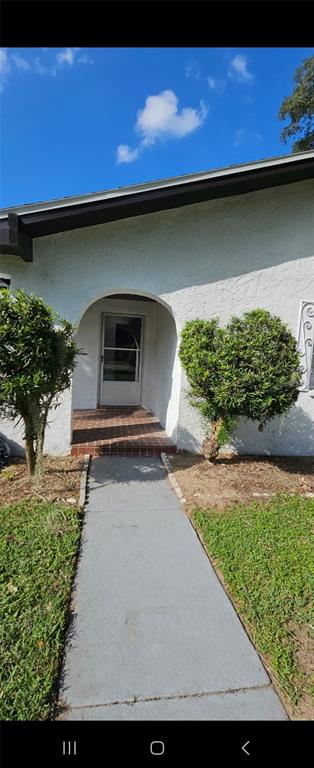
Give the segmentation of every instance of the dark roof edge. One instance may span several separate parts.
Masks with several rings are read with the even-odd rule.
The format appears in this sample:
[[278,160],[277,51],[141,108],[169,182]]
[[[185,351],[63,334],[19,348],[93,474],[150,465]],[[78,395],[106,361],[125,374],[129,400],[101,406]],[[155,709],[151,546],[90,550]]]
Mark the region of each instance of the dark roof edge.
[[226,166],[221,168],[192,173],[174,177],[169,177],[153,181],[145,182],[83,195],[75,196],[67,196],[62,198],[28,204],[24,204],[7,208],[0,209],[0,219],[5,217],[11,212],[19,214],[24,214],[64,207],[75,205],[81,205],[90,202],[95,202],[114,197],[119,197],[127,195],[135,195],[147,191],[162,189],[168,187],[173,187],[210,179],[237,174],[241,174],[251,170],[275,167],[287,164],[291,165],[297,162],[310,159],[314,156],[314,150],[306,150],[306,151],[254,161]]
[[18,209],[0,220],[0,253],[15,253],[28,261],[32,260],[32,242],[33,238],[107,222],[203,202],[207,200],[241,194],[314,178],[314,151],[283,158],[279,161],[261,162],[244,166],[226,169],[220,173],[216,172],[173,179],[173,183],[154,185],[141,185],[138,189],[124,188],[112,193],[77,199],[73,202],[30,211]]

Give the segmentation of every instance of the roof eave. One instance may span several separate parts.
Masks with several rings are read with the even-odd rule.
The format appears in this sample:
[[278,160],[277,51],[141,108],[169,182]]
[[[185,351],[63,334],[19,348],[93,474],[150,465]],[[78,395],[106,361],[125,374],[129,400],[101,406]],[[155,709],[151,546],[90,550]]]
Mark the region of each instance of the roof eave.
[[26,261],[32,261],[32,239],[64,231],[146,214],[193,204],[216,198],[236,195],[309,179],[314,177],[314,152],[301,154],[298,158],[281,158],[281,162],[263,162],[247,165],[241,171],[228,169],[228,173],[204,174],[192,179],[188,177],[183,181],[151,188],[139,189],[136,193],[128,188],[116,195],[109,195],[104,198],[85,201],[79,200],[72,204],[56,206],[52,208],[21,212],[9,212],[7,217],[0,221],[0,252],[19,255]]

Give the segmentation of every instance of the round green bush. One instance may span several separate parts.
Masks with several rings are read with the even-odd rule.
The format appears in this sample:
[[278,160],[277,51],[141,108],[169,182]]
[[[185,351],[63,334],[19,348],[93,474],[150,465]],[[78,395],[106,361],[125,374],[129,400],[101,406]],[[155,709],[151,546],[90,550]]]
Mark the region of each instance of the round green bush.
[[297,400],[300,383],[300,359],[294,336],[280,318],[272,315],[264,309],[257,309],[244,313],[243,317],[233,317],[225,328],[220,328],[217,319],[207,320],[195,320],[187,322],[182,332],[179,353],[182,364],[185,369],[190,387],[189,395],[192,403],[212,426],[219,444],[225,442],[230,429],[237,419],[241,417],[259,422],[259,429],[263,428],[269,420],[288,411]]

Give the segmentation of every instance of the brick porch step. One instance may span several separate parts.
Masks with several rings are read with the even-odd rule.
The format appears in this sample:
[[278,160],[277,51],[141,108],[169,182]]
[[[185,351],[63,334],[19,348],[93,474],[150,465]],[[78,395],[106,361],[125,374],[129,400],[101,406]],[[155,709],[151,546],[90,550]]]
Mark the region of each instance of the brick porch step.
[[109,444],[90,444],[86,443],[76,444],[71,446],[71,455],[76,456],[78,455],[89,454],[93,456],[110,455],[115,456],[126,455],[131,456],[154,457],[159,456],[162,452],[171,453],[177,453],[177,448],[173,443],[160,446],[154,445],[146,446],[141,443],[113,443]]
[[73,436],[71,450],[71,455],[80,455],[88,453],[94,456],[104,455],[157,456],[162,452],[175,453],[176,447],[152,412],[142,408],[130,406],[117,407],[108,406],[92,410],[74,410],[73,415]]

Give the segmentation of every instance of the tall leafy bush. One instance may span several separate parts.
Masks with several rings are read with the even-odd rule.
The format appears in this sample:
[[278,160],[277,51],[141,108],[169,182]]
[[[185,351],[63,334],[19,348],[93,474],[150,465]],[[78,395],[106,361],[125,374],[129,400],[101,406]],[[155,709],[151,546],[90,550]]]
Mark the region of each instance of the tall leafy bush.
[[70,386],[71,378],[79,351],[74,339],[76,330],[71,323],[61,318],[40,298],[34,295],[27,295],[22,289],[12,292],[4,288],[0,293],[0,414],[12,420],[23,421],[25,429],[25,442],[27,465],[31,475],[41,473],[43,466],[43,447],[49,409],[58,405],[58,396]]
[[207,426],[211,428],[211,434],[205,438],[203,447],[205,455],[209,458],[217,457],[220,446],[226,442],[232,428],[240,417],[259,422],[259,429],[262,430],[269,420],[288,411],[297,400],[300,381],[300,360],[295,338],[280,318],[272,315],[264,309],[257,309],[244,313],[243,317],[233,317],[225,328],[219,327],[218,319],[204,320],[194,320],[187,322],[182,332],[179,354],[190,386],[189,395],[192,405],[196,407],[204,418]]

